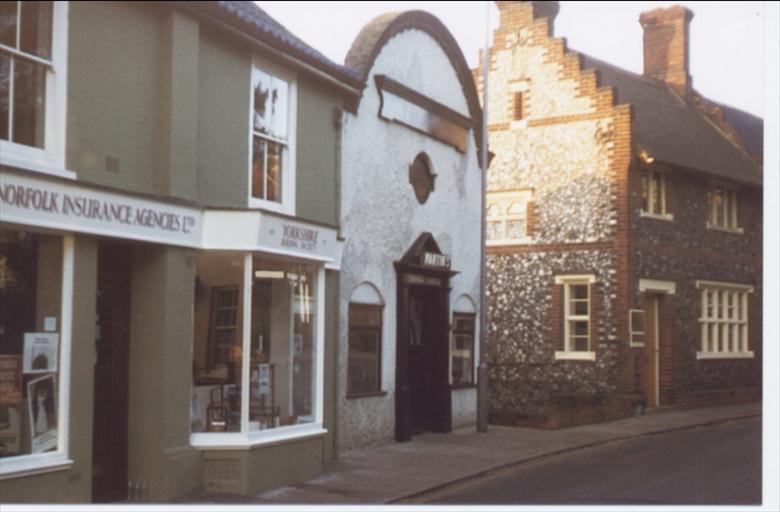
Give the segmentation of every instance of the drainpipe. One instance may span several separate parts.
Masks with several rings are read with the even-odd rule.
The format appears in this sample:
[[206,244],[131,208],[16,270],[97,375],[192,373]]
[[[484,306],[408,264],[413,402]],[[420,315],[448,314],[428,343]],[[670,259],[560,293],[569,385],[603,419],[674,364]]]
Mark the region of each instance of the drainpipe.
[[[336,339],[333,357],[334,381],[331,398],[333,406],[333,420],[332,429],[334,433],[332,441],[332,459],[338,459],[341,455],[341,447],[338,439],[340,431],[339,425],[340,411],[339,361],[341,357],[340,350],[340,333],[341,297],[338,293],[336,303]],[[342,108],[338,107],[333,110],[333,124],[336,136],[335,145],[335,223],[338,227],[337,238],[342,240],[341,212],[342,186],[342,152],[343,122],[344,112]],[[341,285],[341,270],[337,274],[337,290]]]
[[489,2],[485,2],[486,8],[486,31],[485,48],[483,54],[483,103],[482,134],[481,143],[482,147],[481,156],[481,240],[480,263],[480,311],[479,334],[480,338],[479,353],[477,408],[477,432],[482,433],[487,432],[488,424],[488,374],[485,354],[487,313],[486,286],[486,180],[488,163],[487,158],[488,146],[487,142],[488,132],[487,126],[488,108],[488,74],[490,29]]

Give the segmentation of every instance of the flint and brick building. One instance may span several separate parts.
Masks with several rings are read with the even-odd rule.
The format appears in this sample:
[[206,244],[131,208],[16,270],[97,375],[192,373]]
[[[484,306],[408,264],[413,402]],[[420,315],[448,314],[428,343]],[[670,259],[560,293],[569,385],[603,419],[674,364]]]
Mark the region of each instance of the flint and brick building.
[[[641,76],[568,50],[563,39],[552,37],[558,2],[497,2],[501,14],[489,60],[489,143],[494,157],[488,173],[488,274],[489,316],[487,353],[490,376],[490,415],[493,422],[559,426],[623,416],[643,407],[699,404],[760,398],[761,381],[762,185],[762,120],[708,100],[693,90],[689,69],[688,38],[692,12],[679,6],[647,12],[639,18],[644,30],[644,72]],[[473,72],[481,89],[482,68]]]

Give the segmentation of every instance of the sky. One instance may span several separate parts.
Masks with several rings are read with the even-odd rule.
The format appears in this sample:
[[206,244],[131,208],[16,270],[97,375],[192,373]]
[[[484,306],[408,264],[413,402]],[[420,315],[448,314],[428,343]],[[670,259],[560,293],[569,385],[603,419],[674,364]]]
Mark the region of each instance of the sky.
[[[555,36],[566,38],[569,48],[637,73],[642,73],[642,31],[638,21],[640,13],[655,8],[679,4],[689,7],[694,13],[690,31],[690,62],[694,88],[706,97],[763,117],[763,98],[764,2],[570,2],[562,1],[555,23]],[[476,67],[479,49],[485,46],[486,4],[490,8],[491,30],[498,26],[498,10],[493,2],[410,2],[257,2],[262,8],[296,35],[334,61],[342,64],[351,44],[362,27],[376,16],[388,12],[418,9],[432,12],[448,27],[458,42],[471,68]]]

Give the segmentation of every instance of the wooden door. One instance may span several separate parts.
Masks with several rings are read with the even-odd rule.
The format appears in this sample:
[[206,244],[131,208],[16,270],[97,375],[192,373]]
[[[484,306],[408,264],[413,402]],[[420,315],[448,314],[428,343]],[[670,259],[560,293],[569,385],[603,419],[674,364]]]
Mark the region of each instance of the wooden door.
[[414,286],[410,292],[409,309],[409,328],[408,365],[411,406],[411,427],[413,436],[427,431],[426,413],[428,398],[428,374],[426,370],[426,360],[425,353],[427,334],[427,312],[424,288]]
[[92,496],[93,502],[107,502],[120,501],[127,498],[128,418],[128,394],[131,254],[129,247],[110,243],[101,243],[99,247],[97,293],[93,419],[93,465]]
[[451,428],[450,388],[448,378],[449,362],[448,329],[445,298],[446,291],[438,287],[421,286],[412,288],[410,293],[408,365],[411,400],[411,422],[412,434],[419,434],[425,432],[448,432]]
[[643,371],[644,377],[644,396],[647,407],[657,407],[659,403],[659,388],[658,384],[659,352],[658,319],[658,295],[652,294],[647,294],[645,298],[645,334],[644,367]]

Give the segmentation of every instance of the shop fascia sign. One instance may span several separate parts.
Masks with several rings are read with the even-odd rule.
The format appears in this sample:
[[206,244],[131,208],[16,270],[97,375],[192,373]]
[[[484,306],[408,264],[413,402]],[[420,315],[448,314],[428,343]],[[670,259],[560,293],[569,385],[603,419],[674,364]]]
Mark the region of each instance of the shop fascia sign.
[[201,224],[201,210],[91,189],[74,184],[55,182],[22,175],[2,173],[0,177],[0,215],[3,221],[57,229],[163,243],[173,245],[200,246]]
[[298,221],[292,218],[254,210],[225,211],[194,208],[88,188],[75,183],[65,183],[3,172],[0,175],[0,219],[4,222],[99,235],[205,249],[264,251],[339,264],[340,248],[335,229]]
[[208,210],[203,214],[204,248],[234,248],[238,250],[249,250],[260,249],[269,252],[329,262],[338,262],[340,249],[337,239],[337,231],[333,228],[302,222],[290,217],[264,212],[261,216],[254,211],[230,211]]

